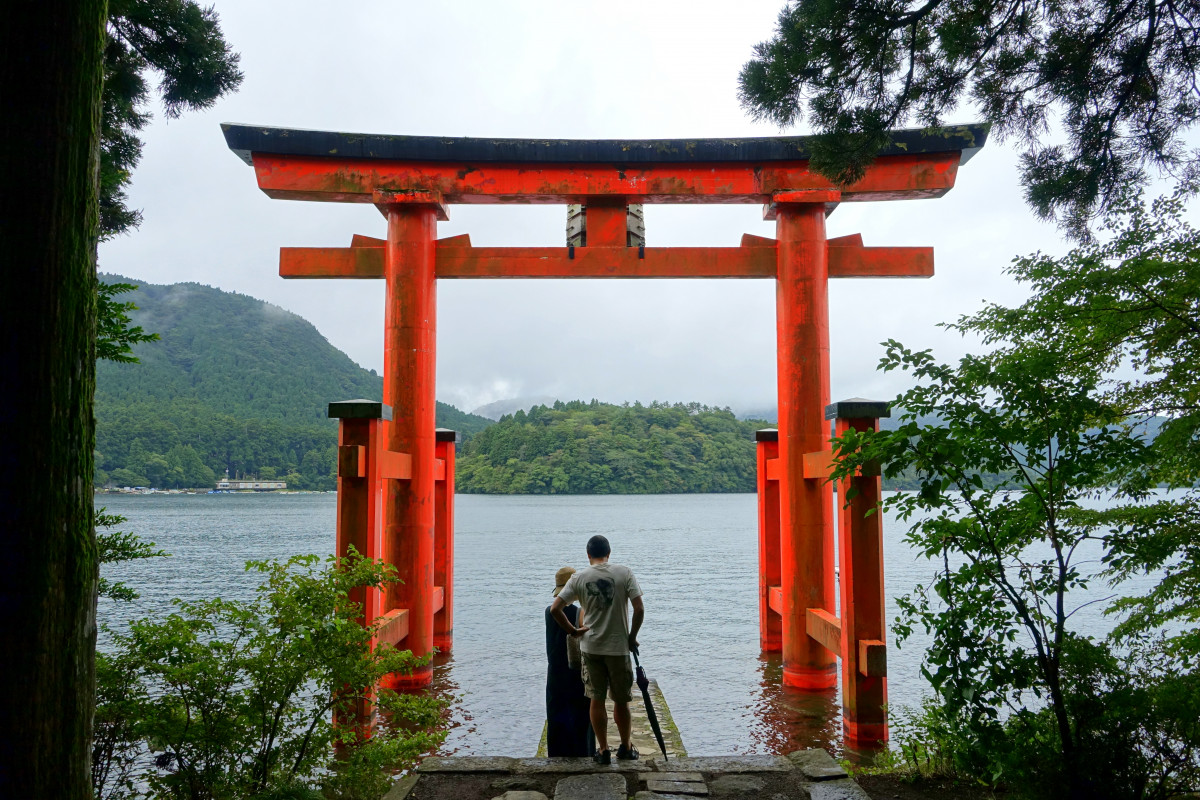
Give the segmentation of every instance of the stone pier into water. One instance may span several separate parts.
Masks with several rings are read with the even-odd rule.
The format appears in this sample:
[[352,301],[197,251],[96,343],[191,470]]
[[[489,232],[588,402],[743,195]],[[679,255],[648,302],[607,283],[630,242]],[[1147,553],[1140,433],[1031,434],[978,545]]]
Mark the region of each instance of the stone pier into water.
[[[688,756],[681,736],[656,680],[650,679],[649,691],[666,747],[668,758]],[[644,758],[656,755],[661,756],[661,751],[654,735],[644,703],[635,686],[635,696],[630,705],[632,721],[632,743]],[[608,738],[614,752],[619,741],[615,725],[612,721],[613,704],[610,698],[607,703],[607,718],[609,722]],[[547,753],[547,732],[545,724],[537,751],[537,757],[545,757]]]

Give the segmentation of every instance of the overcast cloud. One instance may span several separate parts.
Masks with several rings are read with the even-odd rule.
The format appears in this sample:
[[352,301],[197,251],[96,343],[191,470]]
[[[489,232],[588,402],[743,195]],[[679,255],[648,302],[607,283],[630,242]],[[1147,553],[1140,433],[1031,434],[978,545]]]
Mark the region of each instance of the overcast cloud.
[[[769,37],[782,0],[727,2],[350,2],[215,0],[225,35],[242,56],[244,87],[209,111],[166,122],[157,111],[129,197],[146,220],[138,231],[101,246],[99,268],[153,283],[193,281],[262,298],[306,317],[335,345],[365,367],[382,370],[383,286],[381,281],[285,281],[276,274],[280,246],[346,246],[353,233],[384,236],[384,220],[371,205],[271,201],[257,189],[252,171],[226,148],[218,123],[226,121],[276,126],[425,135],[570,138],[758,136],[808,132],[752,123],[737,106],[736,77],[755,43]],[[551,395],[566,399],[697,401],[747,410],[775,405],[774,284],[770,281],[482,281],[439,282],[438,397],[466,409],[517,395]],[[862,232],[866,245],[932,245],[938,274],[930,280],[835,280],[830,287],[833,396],[889,398],[902,387],[903,376],[876,373],[880,341],[892,337],[954,359],[969,345],[935,325],[978,309],[983,301],[1018,302],[1023,293],[1002,271],[1017,253],[1066,250],[1053,226],[1037,221],[1021,201],[1014,150],[994,141],[959,171],[957,187],[940,200],[844,204],[828,219],[829,236]],[[450,222],[439,223],[439,236],[470,233],[476,245],[563,245],[566,210],[560,207],[450,206]],[[737,245],[742,232],[773,236],[758,207],[648,206],[647,239],[652,246]],[[969,111],[947,121],[974,122]]]

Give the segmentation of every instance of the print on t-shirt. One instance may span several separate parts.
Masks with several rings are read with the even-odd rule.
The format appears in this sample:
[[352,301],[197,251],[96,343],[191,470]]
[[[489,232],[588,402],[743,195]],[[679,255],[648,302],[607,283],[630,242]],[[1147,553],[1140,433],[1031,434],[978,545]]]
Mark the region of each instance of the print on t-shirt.
[[606,578],[601,578],[594,581],[588,582],[585,587],[588,593],[588,607],[594,602],[607,609],[612,607],[615,591],[615,583],[612,579]]

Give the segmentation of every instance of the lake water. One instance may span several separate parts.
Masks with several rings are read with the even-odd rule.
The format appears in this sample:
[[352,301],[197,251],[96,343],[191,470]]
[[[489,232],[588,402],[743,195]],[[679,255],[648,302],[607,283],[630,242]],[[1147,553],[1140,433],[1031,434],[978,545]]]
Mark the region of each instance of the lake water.
[[[840,721],[835,693],[813,695],[781,688],[779,656],[762,656],[758,646],[756,498],[753,494],[627,496],[460,496],[456,497],[454,649],[437,660],[435,687],[453,696],[453,727],[441,752],[462,755],[495,754],[529,756],[537,749],[544,717],[544,608],[550,603],[555,571],[563,565],[586,566],[585,541],[595,533],[606,535],[613,545],[612,560],[632,567],[645,593],[646,620],[639,638],[646,672],[659,682],[690,754],[779,753],[811,745],[840,750]],[[242,569],[246,561],[304,553],[329,554],[334,544],[335,495],[234,494],[230,495],[97,495],[96,504],[130,520],[122,527],[156,543],[172,557],[115,565],[105,576],[127,581],[142,594],[135,603],[100,602],[100,621],[117,626],[131,618],[170,612],[172,598],[249,597],[257,578]],[[885,516],[885,576],[889,624],[899,612],[894,601],[931,577],[934,566],[916,556],[902,541],[905,526]],[[889,646],[889,699],[893,706],[918,704],[925,688],[918,671],[925,640],[915,636],[900,649]],[[1097,604],[1082,611],[1083,629],[1106,627]]]

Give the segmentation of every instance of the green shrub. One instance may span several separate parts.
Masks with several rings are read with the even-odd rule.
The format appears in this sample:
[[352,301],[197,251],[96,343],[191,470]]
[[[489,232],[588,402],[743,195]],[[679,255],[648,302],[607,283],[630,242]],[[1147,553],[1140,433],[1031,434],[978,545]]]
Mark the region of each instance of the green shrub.
[[[103,729],[110,732],[108,782],[97,785],[96,797],[208,798],[377,797],[387,790],[391,770],[409,767],[444,739],[442,701],[381,691],[373,701],[394,724],[377,726],[372,736],[360,736],[352,725],[335,725],[334,718],[351,719],[355,708],[370,698],[369,690],[385,673],[408,672],[427,661],[385,645],[371,649],[371,632],[356,621],[362,609],[348,600],[351,588],[382,585],[395,580],[392,567],[353,555],[343,561],[300,555],[283,562],[250,562],[246,568],[263,575],[254,600],[175,601],[177,611],[163,619],[132,622],[127,633],[113,634],[114,649],[100,675],[108,684]],[[133,746],[144,752],[131,775],[122,769]]]

